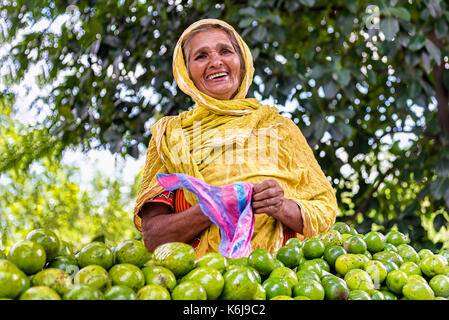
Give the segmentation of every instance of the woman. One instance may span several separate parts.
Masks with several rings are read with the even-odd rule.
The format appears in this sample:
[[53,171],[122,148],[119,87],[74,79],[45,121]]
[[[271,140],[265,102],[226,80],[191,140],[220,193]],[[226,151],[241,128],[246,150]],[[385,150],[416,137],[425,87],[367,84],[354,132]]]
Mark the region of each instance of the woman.
[[219,228],[204,215],[194,194],[182,188],[172,192],[165,191],[157,182],[156,175],[162,173],[184,173],[200,179],[211,185],[219,186],[240,181],[253,183],[252,207],[255,217],[255,225],[251,243],[253,249],[264,248],[273,253],[292,237],[311,237],[328,230],[335,221],[337,206],[334,191],[326,178],[301,132],[291,119],[279,115],[276,108],[260,104],[255,98],[245,98],[253,77],[254,69],[250,50],[232,27],[223,21],[214,19],[204,19],[193,24],[183,32],[175,48],[173,60],[173,73],[178,86],[196,102],[194,108],[177,116],[166,116],[151,127],[152,137],[149,145],[143,179],[134,210],[134,222],[137,229],[143,233],[144,243],[150,252],[163,243],[176,241],[189,243],[194,247],[197,259],[208,252],[217,252],[220,241]]

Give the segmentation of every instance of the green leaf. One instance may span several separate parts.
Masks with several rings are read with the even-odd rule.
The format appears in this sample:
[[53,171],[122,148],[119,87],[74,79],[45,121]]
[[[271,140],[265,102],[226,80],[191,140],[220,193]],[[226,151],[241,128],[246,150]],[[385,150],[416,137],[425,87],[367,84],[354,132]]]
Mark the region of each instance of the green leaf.
[[252,34],[253,39],[257,41],[257,42],[261,42],[266,39],[265,38],[267,34],[267,30],[265,26],[261,25],[258,25],[254,30]]
[[409,22],[411,18],[410,12],[405,8],[401,7],[395,7],[390,9],[391,14],[392,14],[398,18],[406,21]]
[[441,177],[443,178],[438,178],[433,181],[430,185],[430,191],[432,195],[436,200],[440,200],[445,194],[446,192],[449,188],[449,178],[447,177]]
[[423,35],[419,33],[411,37],[408,47],[411,51],[417,51],[421,49],[425,44],[426,40],[426,37]]
[[442,64],[441,63],[441,54],[440,50],[430,39],[426,39],[425,44],[425,46],[428,52],[433,58],[437,64],[438,65]]
[[325,98],[330,99],[334,97],[338,91],[339,88],[335,82],[331,80],[332,81],[327,82],[323,87]]
[[300,3],[304,5],[309,7],[313,7],[315,3],[315,0],[299,0]]
[[343,87],[348,85],[351,79],[351,76],[350,71],[351,70],[342,68],[343,69],[338,70],[337,73],[337,80],[342,87],[343,85]]
[[246,7],[244,8],[243,8],[238,11],[240,15],[256,16],[256,9],[251,7]]
[[238,25],[238,27],[243,29],[248,27],[252,25],[252,23],[256,20],[252,17],[248,17],[241,19]]
[[350,12],[354,14],[357,13],[358,8],[359,4],[358,0],[348,0],[344,1],[345,6],[347,7]]
[[390,17],[386,17],[386,18],[381,19],[380,26],[381,31],[383,32],[387,41],[392,41],[398,32],[399,30],[399,25],[398,21],[394,18]]

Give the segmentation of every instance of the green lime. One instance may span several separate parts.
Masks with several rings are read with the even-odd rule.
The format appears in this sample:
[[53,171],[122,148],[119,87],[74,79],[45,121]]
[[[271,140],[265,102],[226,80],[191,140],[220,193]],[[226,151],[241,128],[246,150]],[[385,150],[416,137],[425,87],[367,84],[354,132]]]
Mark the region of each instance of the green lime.
[[57,292],[58,294],[62,296],[72,288],[73,284],[72,279],[69,274],[62,270],[55,268],[47,268],[40,271],[34,275],[31,282],[33,286],[46,286],[51,288]]
[[335,262],[338,257],[348,252],[341,246],[335,245],[332,246],[326,247],[325,251],[324,252],[323,257],[326,261],[332,270],[336,269],[335,268]]
[[145,277],[144,273],[140,268],[133,264],[123,263],[125,264],[116,264],[109,270],[109,274],[111,279],[112,285],[126,285],[132,289],[136,292],[140,289],[145,285]]
[[19,299],[20,300],[61,300],[61,298],[56,291],[48,287],[44,286],[36,286],[28,288],[24,293],[22,293]]
[[174,289],[172,293],[172,300],[207,300],[207,292],[201,284],[197,282],[192,280],[188,280],[181,283],[177,285]]
[[75,284],[68,292],[64,294],[63,299],[64,300],[104,300],[104,296],[102,292],[96,288],[89,285],[83,284]]
[[98,265],[90,265],[83,268],[77,273],[75,275],[74,280],[74,284],[86,284],[103,292],[107,289],[112,285],[112,281],[110,276],[106,270],[102,267]]
[[163,266],[171,270],[175,275],[178,278],[186,274],[195,267],[195,255],[193,247],[187,244],[179,242],[170,242],[158,246],[153,252],[153,256],[157,265]]
[[293,288],[293,296],[304,296],[308,297],[312,300],[324,300],[325,294],[324,289],[320,282],[310,279],[303,279],[302,281],[297,283]]
[[393,270],[387,274],[386,283],[387,286],[389,290],[397,294],[403,293],[402,292],[402,290],[405,285],[408,281],[408,277],[406,273],[400,270]]
[[449,277],[447,276],[442,274],[438,274],[433,277],[432,278],[429,282],[429,284],[436,296],[441,297],[449,297]]
[[114,285],[105,291],[104,295],[104,299],[107,300],[137,300],[137,296],[135,292],[130,287],[123,285]]
[[367,252],[367,246],[364,240],[359,236],[351,236],[346,239],[346,240],[344,244],[344,248],[348,253],[359,254],[363,254],[366,250]]
[[291,296],[292,294],[292,288],[285,279],[277,278],[272,278],[270,277],[263,282],[263,287],[266,293],[266,299],[270,300],[271,299],[277,296]]
[[27,274],[33,274],[43,269],[46,263],[46,254],[44,248],[38,243],[32,241],[26,240],[20,240],[13,245],[10,249],[8,255],[8,259],[12,262],[23,271]]
[[347,234],[351,233],[351,227],[345,223],[343,222],[335,222],[330,228],[330,230],[335,230],[339,232],[341,234]]
[[422,260],[427,257],[430,256],[432,256],[434,253],[429,249],[421,249],[418,253],[419,257],[420,255],[420,260]]
[[413,247],[407,244],[401,244],[397,246],[398,252],[399,255],[403,258],[404,262],[413,262],[416,264],[418,264],[420,262],[420,258],[418,253],[417,253]]
[[60,241],[56,233],[48,229],[42,228],[38,228],[40,229],[35,229],[29,232],[25,238],[27,240],[33,241],[40,244],[44,249],[46,253],[46,261],[50,261],[58,255],[60,245]]
[[264,249],[255,249],[255,250],[251,252],[248,256],[248,265],[256,269],[262,276],[267,275],[274,269],[274,259],[273,257],[268,250]]
[[423,259],[421,262],[420,266],[422,273],[428,277],[432,277],[438,274],[444,274],[446,270],[448,263],[445,257],[441,255],[437,254],[434,255],[430,256],[429,256]]
[[[169,292],[165,287],[158,285],[154,284],[150,284],[143,287],[137,292],[137,299],[140,300],[171,300],[171,297]],[[175,300],[177,299],[172,298]],[[200,286],[199,283],[198,286]]]
[[275,269],[270,273],[269,278],[284,279],[288,282],[289,286],[292,287],[298,282],[298,278],[296,273],[291,269],[287,267],[279,267]]
[[69,274],[72,278],[78,272],[80,268],[79,267],[76,258],[73,256],[66,255],[68,256],[59,256],[55,257],[52,261],[50,261],[46,267],[47,268],[57,268],[62,270]]
[[402,293],[405,298],[409,300],[432,300],[436,297],[431,287],[427,284],[427,282],[420,281],[416,281],[410,280],[412,281],[409,281],[404,285],[402,289]]
[[302,247],[303,243],[300,239],[296,238],[291,238],[286,241],[285,245],[290,246],[297,246],[300,250]]
[[220,297],[221,300],[250,300],[254,298],[258,291],[258,285],[259,283],[253,272],[249,268],[242,266],[235,266],[230,269],[223,275],[224,279],[224,285],[222,293]]
[[167,288],[171,292],[174,288],[176,286],[177,282],[176,278],[172,271],[164,267],[160,266],[153,266],[149,267],[143,267],[141,270],[144,276],[146,285],[151,284],[157,284]]
[[379,252],[383,250],[385,246],[385,236],[379,232],[373,231],[367,233],[363,236],[363,240],[365,241],[367,248],[367,250],[373,253]]
[[301,256],[301,251],[298,247],[292,246],[284,246],[279,249],[275,258],[282,262],[285,266],[290,268],[292,269],[296,267],[299,263]]
[[134,240],[126,240],[117,245],[115,253],[116,263],[121,264],[127,263],[136,265],[140,268],[149,260],[151,259],[151,254],[145,246],[142,241]]
[[335,230],[329,230],[329,231],[323,234],[322,235],[320,240],[321,240],[325,247],[325,248],[336,245],[339,246],[343,245],[343,240],[341,235],[339,231]]
[[407,237],[403,234],[401,232],[394,230],[390,230],[385,236],[385,241],[395,246],[397,246],[401,244],[407,244]]
[[221,295],[224,285],[224,279],[222,275],[218,270],[211,267],[204,266],[206,267],[197,267],[191,271],[180,280],[180,283],[187,281],[195,281],[202,285],[206,291],[208,300],[215,300]]
[[407,275],[411,275],[415,274],[417,275],[421,275],[421,270],[419,266],[416,263],[409,261],[405,262],[399,267],[399,270],[404,271]]
[[226,271],[226,267],[228,266],[228,261],[225,257],[218,253],[214,252],[211,252],[207,253],[196,261],[196,267],[208,266],[216,269],[223,273]]
[[114,264],[114,256],[113,252],[109,246],[102,242],[94,241],[82,247],[82,249],[76,254],[78,265],[82,268],[91,265],[98,265],[102,267],[107,270]]
[[348,300],[371,300],[371,296],[366,292],[362,290],[352,290],[354,291],[350,291],[348,295]]
[[324,253],[325,247],[324,243],[320,240],[313,238],[308,238],[304,240],[304,241],[302,250],[303,254],[306,259],[312,259],[321,257]]
[[30,283],[29,279],[24,272],[17,267],[14,263],[5,259],[0,259],[0,298],[7,298],[14,299],[16,298],[27,289],[30,287]]

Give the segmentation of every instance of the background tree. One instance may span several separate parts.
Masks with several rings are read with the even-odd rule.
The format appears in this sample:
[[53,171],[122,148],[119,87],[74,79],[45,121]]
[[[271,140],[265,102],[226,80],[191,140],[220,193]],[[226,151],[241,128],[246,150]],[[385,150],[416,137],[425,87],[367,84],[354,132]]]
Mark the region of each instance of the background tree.
[[[340,206],[340,219],[357,225],[362,233],[372,228],[386,230],[394,226],[408,234],[417,248],[442,246],[429,240],[434,231],[446,231],[449,205],[449,42],[448,38],[449,8],[446,2],[438,0],[331,0],[226,0],[218,4],[208,1],[157,1],[143,0],[99,1],[2,0],[1,43],[7,53],[1,57],[3,93],[12,92],[14,84],[19,84],[29,70],[37,65],[42,92],[33,105],[48,105],[50,109],[43,127],[52,138],[35,150],[35,157],[43,155],[57,143],[63,148],[73,145],[82,145],[84,149],[101,148],[136,157],[144,153],[150,138],[149,126],[162,116],[176,114],[190,107],[193,101],[175,87],[171,70],[172,52],[178,38],[187,25],[201,18],[220,18],[235,26],[252,50],[256,71],[250,96],[267,99],[279,106],[291,106],[284,114],[291,117],[304,133],[324,171],[335,187]],[[2,168],[13,168],[14,156],[3,160]],[[43,21],[46,27],[26,32]]]

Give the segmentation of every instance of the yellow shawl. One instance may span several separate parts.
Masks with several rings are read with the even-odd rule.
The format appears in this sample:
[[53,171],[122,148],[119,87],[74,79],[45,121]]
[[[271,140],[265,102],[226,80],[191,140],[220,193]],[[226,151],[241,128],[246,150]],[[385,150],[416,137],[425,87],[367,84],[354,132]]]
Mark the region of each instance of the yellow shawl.
[[[134,210],[134,222],[137,229],[141,231],[140,209],[147,200],[165,191],[157,182],[156,173],[185,173],[200,179],[214,186],[219,186],[240,181],[244,181],[256,184],[268,179],[276,179],[284,191],[284,197],[293,200],[300,206],[303,218],[303,237],[309,237],[327,231],[335,221],[337,206],[334,190],[326,178],[301,132],[296,124],[290,119],[279,114],[276,108],[260,104],[257,100],[245,98],[252,81],[254,70],[251,52],[234,28],[221,20],[211,19],[203,19],[193,24],[183,32],[175,48],[173,60],[173,72],[177,85],[196,102],[194,108],[177,116],[165,116],[151,127],[152,138],[149,144],[143,178]],[[236,96],[231,100],[217,100],[199,91],[188,76],[182,50],[182,42],[195,28],[207,24],[217,24],[225,27],[233,33],[242,51],[246,69],[246,73]],[[281,222],[265,214],[257,214],[255,218],[255,227],[251,244],[253,249],[264,248],[273,253],[283,244],[283,226]],[[220,240],[219,228],[214,223],[200,234],[200,242],[196,250],[197,259],[208,252],[217,252]],[[184,189],[186,200],[193,205],[197,203],[196,195]]]

